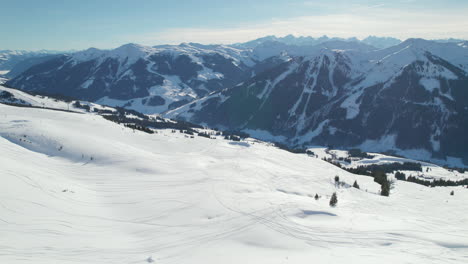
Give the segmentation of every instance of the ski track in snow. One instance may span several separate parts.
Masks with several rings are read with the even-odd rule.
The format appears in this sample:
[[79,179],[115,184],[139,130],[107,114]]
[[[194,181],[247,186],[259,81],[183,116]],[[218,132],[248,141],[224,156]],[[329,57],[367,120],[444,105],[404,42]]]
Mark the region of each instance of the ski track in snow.
[[[430,188],[406,182],[396,182],[390,197],[378,196],[379,186],[369,177],[350,174],[319,159],[300,154],[293,154],[253,140],[235,143],[221,139],[185,138],[183,134],[160,129],[157,134],[147,134],[124,127],[92,114],[74,114],[43,109],[19,108],[0,104],[0,174],[3,180],[0,189],[0,263],[101,263],[147,263],[148,258],[158,263],[304,263],[308,262],[329,263],[465,263],[468,258],[467,190],[462,188]],[[362,190],[335,187],[333,181],[335,174],[350,185],[357,180]],[[338,206],[330,209],[328,202],[331,194],[336,191],[338,195]],[[323,197],[317,201],[312,197],[317,193]],[[456,191],[454,196],[448,195],[451,190]]]

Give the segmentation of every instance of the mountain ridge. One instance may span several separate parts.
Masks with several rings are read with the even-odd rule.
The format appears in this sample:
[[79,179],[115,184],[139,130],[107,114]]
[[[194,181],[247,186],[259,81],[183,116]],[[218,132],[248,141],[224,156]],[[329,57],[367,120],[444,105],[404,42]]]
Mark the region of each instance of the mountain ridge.
[[[463,158],[466,165],[468,152],[456,145],[466,141],[462,134],[468,131],[468,122],[463,117],[468,108],[465,101],[468,80],[464,65],[454,65],[433,53],[449,58],[458,52],[441,52],[440,45],[445,46],[449,44],[437,44],[417,39],[410,39],[396,47],[388,48],[385,54],[381,51],[372,51],[361,58],[356,58],[355,52],[337,51],[330,50],[311,57],[302,57],[278,67],[268,74],[252,78],[249,82],[213,95],[205,99],[166,113],[169,117],[186,119],[193,122],[224,126],[230,129],[241,129],[254,134],[257,130],[270,132],[274,137],[281,136],[288,139],[283,142],[291,145],[312,144],[330,144],[338,146],[367,148],[372,151],[372,146],[389,140],[387,148],[381,151],[412,149],[424,154],[426,159],[435,158],[445,159],[450,155]],[[414,118],[414,122],[421,122],[419,128],[410,123]],[[233,109],[243,109],[237,113]],[[457,44],[450,44],[452,49]],[[449,138],[450,133],[456,137]]]
[[[23,90],[59,93],[112,106],[122,106],[145,113],[166,113],[167,116],[201,124],[251,132],[264,131],[290,145],[331,144],[343,147],[361,147],[371,151],[372,144],[378,146],[388,141],[388,149],[413,150],[424,152],[426,159],[456,157],[467,162],[468,154],[453,141],[465,142],[462,136],[468,125],[463,115],[468,109],[465,102],[468,62],[468,49],[463,42],[442,42],[413,38],[382,50],[358,41],[331,40],[314,46],[289,45],[266,38],[263,42],[252,48],[190,43],[149,47],[136,44],[127,44],[113,50],[88,49],[34,66],[6,84]],[[421,127],[413,126],[411,122],[420,123]],[[394,119],[403,121],[399,125]]]

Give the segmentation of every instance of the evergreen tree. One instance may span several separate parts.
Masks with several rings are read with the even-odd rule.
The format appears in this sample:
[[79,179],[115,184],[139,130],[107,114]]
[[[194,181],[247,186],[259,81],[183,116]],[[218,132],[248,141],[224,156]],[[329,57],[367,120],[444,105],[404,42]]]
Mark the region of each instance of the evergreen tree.
[[353,182],[353,187],[357,189],[361,189],[360,188],[358,184],[356,179],[354,183]]
[[335,207],[338,201],[337,197],[336,192],[334,192],[331,197],[330,202],[331,203],[329,203],[331,207]]
[[397,171],[395,174],[395,178],[399,180],[404,180],[402,181],[406,180],[406,175],[404,173]]
[[385,180],[381,185],[381,195],[384,196],[389,196],[390,192],[390,184],[388,180]]
[[373,177],[374,177],[374,182],[378,183],[382,185],[387,181],[386,173],[380,170],[379,170],[371,172]]
[[452,195],[454,195],[454,191],[452,190],[450,193],[450,195],[454,196]]
[[316,199],[314,200],[318,200],[319,198],[318,194],[316,194],[314,198]]
[[339,176],[335,176],[334,181],[335,181],[335,185],[336,187],[339,183]]

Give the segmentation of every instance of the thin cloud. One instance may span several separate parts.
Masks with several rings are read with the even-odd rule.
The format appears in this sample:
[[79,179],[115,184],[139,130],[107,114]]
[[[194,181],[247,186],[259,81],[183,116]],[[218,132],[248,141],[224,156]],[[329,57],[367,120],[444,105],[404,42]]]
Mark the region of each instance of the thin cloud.
[[251,25],[247,23],[235,27],[219,29],[211,28],[174,28],[148,34],[129,37],[137,40],[141,43],[150,45],[167,43],[174,44],[185,42],[214,43],[232,43],[246,41],[267,35],[283,36],[288,34],[314,36],[326,35],[340,37],[354,37],[363,38],[369,35],[397,37],[403,39],[414,37],[433,39],[450,37],[468,39],[468,20],[466,16],[468,10],[446,11],[442,10],[432,11],[404,11],[397,9],[386,8],[381,4],[369,6],[365,9],[355,10],[351,13],[331,14],[297,17],[289,19],[268,21]]

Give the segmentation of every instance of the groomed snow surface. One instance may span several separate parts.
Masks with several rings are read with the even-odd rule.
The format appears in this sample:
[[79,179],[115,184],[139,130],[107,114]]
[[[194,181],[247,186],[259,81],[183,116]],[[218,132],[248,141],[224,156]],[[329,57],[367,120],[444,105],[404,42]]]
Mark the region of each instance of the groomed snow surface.
[[[163,130],[149,134],[123,127],[92,114],[69,113],[44,109],[12,107],[0,104],[0,231],[0,263],[68,264],[141,263],[269,263],[466,263],[468,259],[468,191],[462,188],[429,188],[412,183],[397,181],[388,198],[378,195],[379,186],[369,177],[350,174],[319,159],[302,154],[293,154],[256,141],[233,142],[221,139],[187,138],[184,134]],[[335,187],[333,179],[335,175],[350,185],[357,180],[362,189]],[[338,205],[332,209],[328,203],[332,192],[338,192]],[[317,201],[312,197],[317,193],[322,197]],[[454,189],[455,196],[448,195]]]

